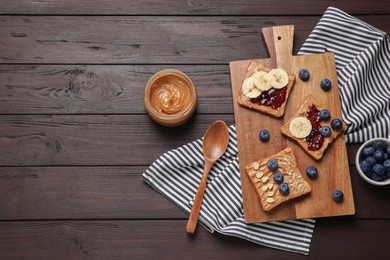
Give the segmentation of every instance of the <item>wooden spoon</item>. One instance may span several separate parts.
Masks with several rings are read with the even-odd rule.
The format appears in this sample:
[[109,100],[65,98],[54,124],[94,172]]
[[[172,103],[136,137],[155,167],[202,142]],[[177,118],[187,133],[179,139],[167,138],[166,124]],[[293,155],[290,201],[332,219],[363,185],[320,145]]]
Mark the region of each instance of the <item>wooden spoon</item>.
[[192,208],[186,227],[186,231],[189,233],[193,233],[195,232],[199,215],[203,197],[209,172],[214,163],[224,154],[227,148],[229,140],[229,134],[227,126],[225,122],[217,120],[209,127],[204,136],[202,148],[205,162],[203,174]]

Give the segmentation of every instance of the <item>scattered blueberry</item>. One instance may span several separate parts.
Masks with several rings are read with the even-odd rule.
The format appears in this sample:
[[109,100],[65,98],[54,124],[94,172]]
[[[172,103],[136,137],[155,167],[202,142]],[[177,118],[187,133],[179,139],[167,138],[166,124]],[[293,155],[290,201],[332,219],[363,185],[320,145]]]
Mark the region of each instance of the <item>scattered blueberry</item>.
[[328,126],[324,126],[320,128],[320,134],[324,137],[329,137],[331,134],[331,128]]
[[390,171],[390,159],[387,159],[387,160],[383,162],[383,165],[387,173],[388,172]]
[[310,74],[308,70],[306,69],[301,69],[299,72],[299,76],[301,80],[305,81],[309,80],[310,76]]
[[364,148],[362,152],[363,156],[367,157],[374,154],[375,150],[374,148],[370,146],[371,147],[368,147]]
[[375,150],[379,150],[384,151],[386,147],[385,143],[382,141],[375,141],[373,144],[373,146]]
[[336,202],[340,202],[343,201],[344,196],[342,191],[341,190],[338,190],[334,191],[332,196],[333,198]]
[[269,131],[264,129],[259,132],[259,137],[262,142],[267,142],[269,140],[270,136]]
[[279,173],[274,174],[273,178],[275,182],[279,184],[283,182],[284,178],[284,177],[281,173],[277,172]]
[[286,196],[289,194],[290,189],[288,184],[284,183],[282,183],[281,185],[280,183],[279,189],[279,193],[280,191],[281,195]]
[[331,125],[332,129],[337,130],[341,130],[342,128],[342,121],[339,119],[336,118],[331,121]]
[[321,120],[325,121],[329,120],[330,116],[330,114],[329,110],[325,109],[323,109],[319,112],[319,116]]
[[384,152],[380,150],[376,150],[374,153],[374,155],[373,155],[375,160],[379,163],[381,163],[385,161],[385,154]]
[[268,168],[272,171],[276,171],[278,168],[278,162],[276,160],[272,159],[268,161]]
[[306,174],[311,178],[316,178],[318,174],[318,171],[316,167],[314,166],[309,166],[306,170]]
[[378,175],[383,175],[385,173],[385,169],[384,166],[383,166],[380,164],[375,164],[373,167],[373,172]]
[[323,79],[320,83],[321,88],[325,91],[329,91],[331,88],[331,81],[328,79]]

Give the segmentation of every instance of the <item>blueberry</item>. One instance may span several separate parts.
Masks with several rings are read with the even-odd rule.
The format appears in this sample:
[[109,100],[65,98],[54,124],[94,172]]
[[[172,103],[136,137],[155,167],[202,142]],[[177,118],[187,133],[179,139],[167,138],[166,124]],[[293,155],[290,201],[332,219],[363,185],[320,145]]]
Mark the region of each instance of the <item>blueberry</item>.
[[306,69],[301,69],[299,72],[299,76],[301,80],[305,81],[309,80],[310,76],[310,74],[308,70]]
[[338,190],[334,191],[332,195],[333,199],[337,202],[339,202],[343,201],[344,195],[342,191],[341,190]]
[[311,178],[316,178],[318,174],[318,171],[316,167],[314,166],[309,166],[306,170],[306,174]]
[[387,160],[382,163],[384,164],[382,164],[386,171],[389,172],[390,170],[390,159],[387,159]]
[[385,179],[385,175],[379,175],[375,173],[374,172],[371,176],[371,179],[375,181],[383,181]]
[[341,130],[342,128],[342,121],[340,119],[336,118],[331,121],[331,125],[332,129],[337,130]]
[[262,142],[267,142],[269,140],[270,136],[269,132],[267,132],[269,131],[264,129],[259,132],[259,137]]
[[365,160],[371,167],[377,163],[377,162],[373,156],[370,156],[365,159]]
[[371,177],[373,173],[371,169],[370,171],[369,171],[363,174],[365,174],[368,178],[372,178]]
[[329,91],[331,89],[331,85],[332,85],[330,80],[328,79],[323,79],[320,83],[321,88],[325,91]]
[[385,169],[384,166],[383,166],[380,164],[375,164],[373,167],[373,172],[378,175],[383,175],[385,173]]
[[369,173],[372,169],[371,165],[365,160],[364,159],[361,163],[360,161],[360,167],[363,173]]
[[386,178],[389,179],[390,179],[390,171],[387,171],[386,174]]
[[319,116],[321,120],[325,121],[329,120],[330,116],[330,114],[329,110],[325,109],[323,109],[319,112]]
[[276,171],[278,168],[278,162],[276,160],[272,159],[268,161],[268,168],[272,171]]
[[379,150],[384,151],[386,147],[386,144],[382,141],[375,141],[373,144],[373,146],[375,150]]
[[278,173],[274,174],[273,178],[275,182],[279,184],[283,182],[284,178],[284,177],[281,173],[277,172]]
[[281,195],[286,196],[289,194],[290,189],[288,184],[284,183],[282,183],[281,185],[280,183],[279,189],[279,193],[280,191]]
[[374,155],[373,155],[376,161],[380,163],[381,163],[385,160],[385,156],[384,152],[380,150],[376,150],[374,153]]
[[324,126],[320,128],[320,134],[324,137],[329,137],[331,134],[331,128],[328,126]]
[[362,153],[364,157],[367,157],[374,154],[375,150],[374,148],[370,146],[371,147],[367,147],[362,150]]
[[386,153],[390,159],[390,145],[386,147]]

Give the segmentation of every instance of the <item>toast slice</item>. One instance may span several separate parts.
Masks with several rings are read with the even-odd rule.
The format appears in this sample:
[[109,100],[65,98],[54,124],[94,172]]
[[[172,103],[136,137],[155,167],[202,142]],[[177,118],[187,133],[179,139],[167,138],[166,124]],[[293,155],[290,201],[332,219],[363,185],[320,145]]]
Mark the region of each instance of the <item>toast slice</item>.
[[[301,106],[296,112],[288,121],[288,122],[281,127],[281,133],[290,138],[294,140],[310,155],[317,160],[321,159],[325,151],[329,145],[346,127],[345,123],[341,121],[342,123],[342,128],[339,130],[335,130],[331,128],[331,121],[336,118],[331,115],[329,120],[323,121],[319,121],[320,127],[328,126],[332,129],[331,133],[329,137],[323,137],[323,142],[322,146],[318,149],[312,149],[314,148],[309,149],[309,141],[308,137],[304,138],[298,138],[291,133],[290,128],[290,124],[295,118],[300,117],[307,117],[307,113],[310,111],[310,107],[314,105],[318,111],[320,111],[325,108],[311,95],[308,95],[305,100]],[[313,129],[310,134],[313,134],[314,128]]]
[[[262,207],[264,211],[270,211],[282,203],[302,196],[311,192],[311,187],[305,180],[299,170],[297,164],[296,159],[291,148],[287,146],[287,148],[268,158],[252,162],[246,166],[245,170],[255,188]],[[274,181],[273,176],[278,172],[283,175],[283,183],[288,184],[290,190],[288,195],[282,195],[279,190],[279,184]],[[267,164],[272,158],[278,162],[278,169],[274,172],[269,169]]]
[[[242,106],[250,109],[265,113],[272,116],[277,117],[281,117],[284,115],[286,104],[290,94],[295,82],[295,75],[291,74],[288,74],[288,82],[285,88],[285,97],[282,101],[280,107],[274,107],[266,105],[261,104],[260,100],[256,100],[253,98],[249,98],[243,94],[242,87],[239,93],[237,98],[237,102]],[[251,61],[247,69],[246,74],[244,80],[250,77],[255,73],[261,71],[267,72],[267,73],[271,71],[271,68],[264,67],[262,64],[256,61]],[[276,89],[271,88],[272,91]]]

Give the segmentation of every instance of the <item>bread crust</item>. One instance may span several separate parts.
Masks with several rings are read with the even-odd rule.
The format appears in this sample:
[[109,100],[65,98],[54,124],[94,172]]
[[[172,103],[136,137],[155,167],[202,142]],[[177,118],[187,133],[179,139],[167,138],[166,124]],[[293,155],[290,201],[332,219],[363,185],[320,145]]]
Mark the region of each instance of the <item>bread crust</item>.
[[[291,148],[287,146],[287,148],[270,157],[249,163],[246,167],[245,170],[250,179],[252,184],[256,190],[261,205],[264,211],[270,211],[279,205],[285,202],[302,196],[311,192],[311,187],[302,176],[297,165],[296,159]],[[274,159],[278,161],[279,167],[277,171],[283,174],[284,179],[283,183],[289,184],[290,191],[287,197],[279,193],[279,185],[273,180],[273,176],[275,173],[270,170],[267,165],[270,159]]]
[[[332,130],[330,137],[325,137],[323,145],[320,149],[316,151],[312,151],[308,150],[308,145],[305,138],[295,138],[290,131],[290,125],[291,121],[297,117],[301,116],[305,116],[306,111],[308,111],[310,106],[313,104],[316,106],[319,111],[325,108],[311,95],[308,95],[305,100],[298,110],[294,114],[280,129],[282,134],[294,140],[312,157],[317,160],[321,159],[325,151],[329,145],[346,127],[345,123],[343,121],[341,130]],[[327,126],[331,127],[331,121],[337,117],[331,116],[328,121],[322,121],[320,126]]]
[[[286,96],[285,100],[281,106],[277,109],[273,109],[272,107],[261,105],[256,104],[251,102],[250,99],[243,94],[241,88],[237,98],[237,102],[242,106],[250,109],[265,113],[278,118],[283,116],[285,111],[286,105],[291,91],[294,85],[295,81],[295,75],[289,73],[289,81],[287,85]],[[262,71],[269,72],[271,69],[263,66],[262,64],[256,61],[251,61],[246,72],[244,80],[251,76],[253,74],[258,71]]]

